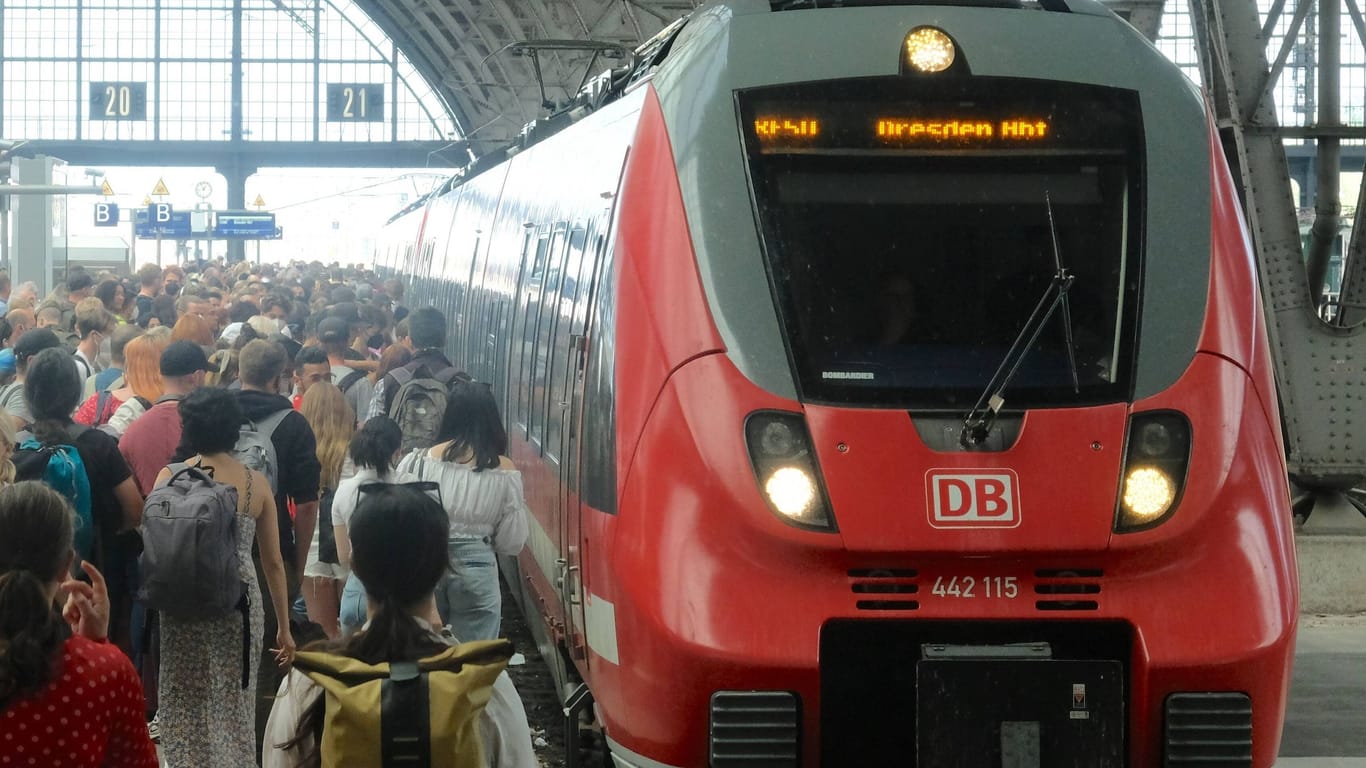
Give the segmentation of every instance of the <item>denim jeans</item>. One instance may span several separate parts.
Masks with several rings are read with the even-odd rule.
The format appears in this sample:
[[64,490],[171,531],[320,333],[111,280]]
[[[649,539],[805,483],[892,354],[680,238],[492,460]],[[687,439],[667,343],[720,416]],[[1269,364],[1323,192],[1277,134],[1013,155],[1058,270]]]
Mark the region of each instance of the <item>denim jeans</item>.
[[497,560],[487,537],[480,539],[452,539],[448,542],[452,571],[443,577],[436,587],[436,604],[443,622],[450,626],[455,637],[462,642],[495,639],[499,637],[501,619],[501,596]]
[[340,607],[340,623],[342,635],[346,637],[359,630],[367,622],[367,607],[366,594],[363,586],[355,574],[351,571],[342,592]]
[[[450,539],[448,546],[452,570],[441,578],[435,590],[435,599],[442,622],[451,627],[454,636],[462,642],[498,638],[501,624],[501,593],[496,557],[487,538],[475,539]],[[367,607],[364,586],[352,571],[342,592],[340,618],[342,632],[345,637],[360,629],[367,620]]]

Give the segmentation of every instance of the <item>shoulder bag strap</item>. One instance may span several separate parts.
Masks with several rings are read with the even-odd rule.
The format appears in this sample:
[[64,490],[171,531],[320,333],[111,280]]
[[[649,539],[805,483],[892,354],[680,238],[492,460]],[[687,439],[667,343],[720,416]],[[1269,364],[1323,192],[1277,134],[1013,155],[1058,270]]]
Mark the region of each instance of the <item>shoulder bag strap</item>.
[[389,373],[400,387],[405,383],[413,378],[415,374],[415,370],[410,363],[408,366],[404,366],[392,369]]
[[284,408],[256,422],[255,423],[257,430],[263,432],[269,437],[273,437],[274,432],[282,422],[293,410],[292,408]]

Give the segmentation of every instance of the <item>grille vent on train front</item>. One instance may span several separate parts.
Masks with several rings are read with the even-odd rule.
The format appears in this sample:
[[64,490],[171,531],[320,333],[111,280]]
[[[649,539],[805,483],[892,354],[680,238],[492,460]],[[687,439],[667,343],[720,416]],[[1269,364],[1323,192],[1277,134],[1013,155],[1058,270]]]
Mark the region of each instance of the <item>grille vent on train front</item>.
[[1222,768],[1252,765],[1252,704],[1247,694],[1231,692],[1202,692],[1198,693],[1178,693],[1168,696],[1165,703],[1164,739],[1165,765],[1169,768]]
[[848,572],[851,582],[851,590],[857,597],[856,608],[860,610],[875,611],[899,611],[918,610],[919,603],[915,596],[918,594],[917,571],[912,569],[855,569]]
[[789,768],[798,765],[799,725],[799,711],[797,695],[789,692],[775,691],[717,691],[711,697],[710,746],[710,768]]
[[1104,572],[1099,569],[1040,569],[1035,572],[1036,581],[1034,587],[1036,597],[1035,608],[1041,611],[1093,611],[1099,608],[1098,596],[1101,592],[1100,579]]

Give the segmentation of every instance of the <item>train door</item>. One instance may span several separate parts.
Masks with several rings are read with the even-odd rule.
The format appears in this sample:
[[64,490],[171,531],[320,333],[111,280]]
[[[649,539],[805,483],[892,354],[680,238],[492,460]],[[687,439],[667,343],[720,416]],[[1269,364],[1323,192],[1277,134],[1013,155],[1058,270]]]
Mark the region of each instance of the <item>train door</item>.
[[582,599],[581,542],[579,517],[577,434],[581,401],[587,302],[593,275],[595,250],[591,245],[596,234],[593,225],[578,224],[570,231],[556,315],[557,321],[549,384],[550,418],[546,438],[546,455],[557,472],[559,492],[559,517],[561,521],[560,558],[558,562],[561,600],[566,624],[566,646],[572,659],[578,662],[586,658]]

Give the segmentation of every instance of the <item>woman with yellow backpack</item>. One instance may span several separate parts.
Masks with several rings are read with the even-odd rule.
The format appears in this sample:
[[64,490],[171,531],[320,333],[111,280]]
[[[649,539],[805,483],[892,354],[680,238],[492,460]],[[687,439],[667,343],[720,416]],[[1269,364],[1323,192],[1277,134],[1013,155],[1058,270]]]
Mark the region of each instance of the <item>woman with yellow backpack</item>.
[[262,768],[401,764],[449,768],[535,768],[536,762],[524,708],[510,678],[503,672],[513,647],[504,639],[459,644],[440,624],[434,593],[439,580],[451,568],[445,539],[450,519],[433,495],[435,483],[373,484],[361,487],[360,501],[350,520],[351,568],[366,588],[369,620],[363,629],[341,643],[323,643],[296,654],[293,670],[281,685],[264,735]]

